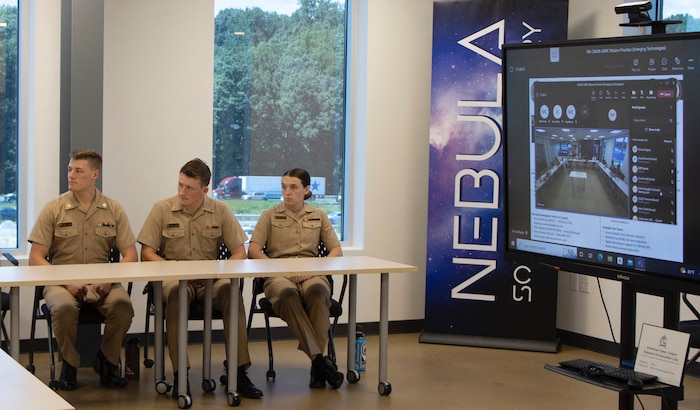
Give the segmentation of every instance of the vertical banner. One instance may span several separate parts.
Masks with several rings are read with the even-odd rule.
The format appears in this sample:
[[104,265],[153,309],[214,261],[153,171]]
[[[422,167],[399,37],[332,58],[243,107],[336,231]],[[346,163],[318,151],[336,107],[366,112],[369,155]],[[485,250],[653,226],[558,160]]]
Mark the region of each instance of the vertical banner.
[[504,260],[503,162],[501,56],[501,44],[567,39],[568,0],[465,0],[434,3],[433,48],[431,104],[429,193],[425,326],[420,342],[507,348],[541,351],[558,351],[559,345],[556,335],[556,306],[557,276],[552,272],[542,272],[533,267],[513,264]]

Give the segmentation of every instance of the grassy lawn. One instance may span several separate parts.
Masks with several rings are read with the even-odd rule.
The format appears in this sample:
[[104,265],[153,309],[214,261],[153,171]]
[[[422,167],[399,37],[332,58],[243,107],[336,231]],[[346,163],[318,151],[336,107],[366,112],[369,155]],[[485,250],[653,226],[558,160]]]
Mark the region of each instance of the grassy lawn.
[[[252,233],[259,216],[264,210],[275,206],[282,202],[278,200],[250,200],[233,199],[229,200],[221,200],[231,208],[245,232],[250,236]],[[323,210],[330,215],[341,211],[341,203],[330,203],[327,201],[307,201],[310,205]],[[340,219],[336,217],[331,219],[334,228],[341,239],[342,237],[342,228],[340,223]]]
[[[248,200],[233,199],[229,200],[223,200],[233,211],[237,215],[248,215],[252,214],[259,215],[265,210],[281,203],[281,201],[275,200]],[[310,205],[323,210],[330,214],[332,212],[340,211],[341,209],[340,203],[334,204],[330,204],[325,202],[321,203],[318,203],[314,201],[307,201]]]

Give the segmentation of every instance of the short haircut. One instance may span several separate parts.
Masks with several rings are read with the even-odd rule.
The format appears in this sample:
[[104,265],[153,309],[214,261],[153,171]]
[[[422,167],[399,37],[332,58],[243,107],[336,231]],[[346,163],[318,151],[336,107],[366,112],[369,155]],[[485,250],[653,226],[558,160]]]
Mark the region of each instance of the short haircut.
[[74,149],[70,154],[71,160],[87,160],[91,169],[101,170],[102,166],[102,158],[100,154],[96,151],[92,149]]
[[191,178],[195,178],[200,180],[202,186],[208,186],[210,182],[211,178],[211,171],[208,165],[202,160],[198,158],[189,161],[180,169],[180,173],[181,173]]

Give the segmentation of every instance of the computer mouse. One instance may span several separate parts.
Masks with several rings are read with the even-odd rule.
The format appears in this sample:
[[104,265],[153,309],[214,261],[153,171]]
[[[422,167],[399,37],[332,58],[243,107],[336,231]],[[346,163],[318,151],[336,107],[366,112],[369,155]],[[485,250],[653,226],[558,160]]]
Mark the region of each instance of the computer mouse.
[[632,378],[628,380],[627,385],[629,389],[638,390],[638,389],[642,389],[643,385],[643,384],[642,380],[636,378]]

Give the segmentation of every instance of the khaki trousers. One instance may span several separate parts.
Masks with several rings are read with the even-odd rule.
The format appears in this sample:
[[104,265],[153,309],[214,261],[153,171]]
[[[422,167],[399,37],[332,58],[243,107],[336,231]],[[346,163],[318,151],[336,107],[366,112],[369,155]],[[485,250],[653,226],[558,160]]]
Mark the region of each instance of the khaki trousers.
[[[168,349],[174,372],[178,369],[177,339],[178,329],[179,291],[179,280],[163,281],[163,299],[166,305],[165,311]],[[212,306],[223,313],[224,330],[226,350],[228,346],[228,326],[230,310],[230,279],[220,279],[213,282],[213,293]],[[250,367],[250,358],[248,347],[247,333],[245,311],[242,297],[239,297],[238,316],[238,343],[237,366]],[[189,314],[189,306],[195,297],[200,301],[204,299],[205,287],[201,286],[196,287],[189,283],[188,288],[188,316]],[[187,366],[190,367],[189,356]],[[228,350],[225,357],[229,357]]]
[[297,285],[284,277],[270,277],[265,281],[264,290],[266,298],[271,302],[273,309],[287,324],[299,342],[298,348],[303,351],[312,359],[319,354],[323,354],[327,344],[330,325],[329,317],[330,299],[330,285],[326,276],[314,276]]
[[78,321],[80,308],[85,303],[89,303],[93,306],[105,317],[104,328],[100,349],[108,361],[115,365],[119,364],[122,342],[131,324],[134,313],[132,304],[129,295],[120,283],[115,283],[106,297],[101,299],[93,292],[89,292],[87,299],[89,301],[78,300],[62,286],[45,286],[43,294],[46,304],[51,314],[53,332],[65,361],[77,368],[80,367],[80,355],[75,347],[76,339],[78,335]]

